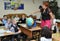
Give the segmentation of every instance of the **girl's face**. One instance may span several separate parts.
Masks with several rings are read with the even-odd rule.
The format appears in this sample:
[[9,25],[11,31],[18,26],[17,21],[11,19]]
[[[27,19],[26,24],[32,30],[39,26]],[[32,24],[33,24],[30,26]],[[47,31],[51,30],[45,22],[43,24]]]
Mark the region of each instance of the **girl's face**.
[[43,4],[42,7],[44,9],[48,8]]
[[6,15],[4,18],[5,19],[7,19]]
[[25,18],[25,15],[22,15],[22,18]]
[[15,19],[13,19],[12,22],[14,24],[16,24],[17,23]]
[[8,19],[8,23],[11,23],[11,19]]
[[15,16],[18,17],[18,15]]

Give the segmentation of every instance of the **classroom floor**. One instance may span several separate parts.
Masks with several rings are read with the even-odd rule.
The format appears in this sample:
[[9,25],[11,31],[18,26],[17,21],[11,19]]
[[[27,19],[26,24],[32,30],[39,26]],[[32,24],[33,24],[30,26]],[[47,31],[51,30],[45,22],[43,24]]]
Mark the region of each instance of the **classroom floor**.
[[60,41],[60,33],[54,33],[53,35],[52,33],[53,41]]

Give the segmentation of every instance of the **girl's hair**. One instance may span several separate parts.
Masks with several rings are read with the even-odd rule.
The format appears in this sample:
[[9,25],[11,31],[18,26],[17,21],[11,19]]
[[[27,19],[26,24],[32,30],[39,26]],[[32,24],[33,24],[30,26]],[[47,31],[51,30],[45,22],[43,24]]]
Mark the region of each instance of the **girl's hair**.
[[3,17],[7,16],[8,15],[4,15]]
[[47,27],[43,27],[41,31],[41,37],[50,38],[52,38],[52,34],[50,29]]
[[49,2],[47,1],[43,1],[43,5],[46,5],[44,6],[49,7]]
[[42,6],[40,4],[39,9],[42,9]]

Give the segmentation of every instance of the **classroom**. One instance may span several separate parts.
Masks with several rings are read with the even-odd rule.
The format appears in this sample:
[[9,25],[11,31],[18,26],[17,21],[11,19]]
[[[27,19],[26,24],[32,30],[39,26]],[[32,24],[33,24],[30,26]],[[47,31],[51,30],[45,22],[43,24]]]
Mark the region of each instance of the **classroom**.
[[0,0],[0,41],[60,41],[60,0]]

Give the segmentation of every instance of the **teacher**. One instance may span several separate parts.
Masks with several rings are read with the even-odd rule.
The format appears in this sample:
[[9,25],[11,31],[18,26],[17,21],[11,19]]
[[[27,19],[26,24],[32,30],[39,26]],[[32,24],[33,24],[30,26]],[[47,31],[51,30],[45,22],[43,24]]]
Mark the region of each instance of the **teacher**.
[[50,29],[51,29],[52,22],[54,17],[52,12],[49,7],[49,2],[45,1],[44,1],[42,6],[39,6],[39,9],[33,12],[32,13],[32,14],[36,13],[41,12],[42,17],[41,24],[42,29],[43,27],[46,26]]

